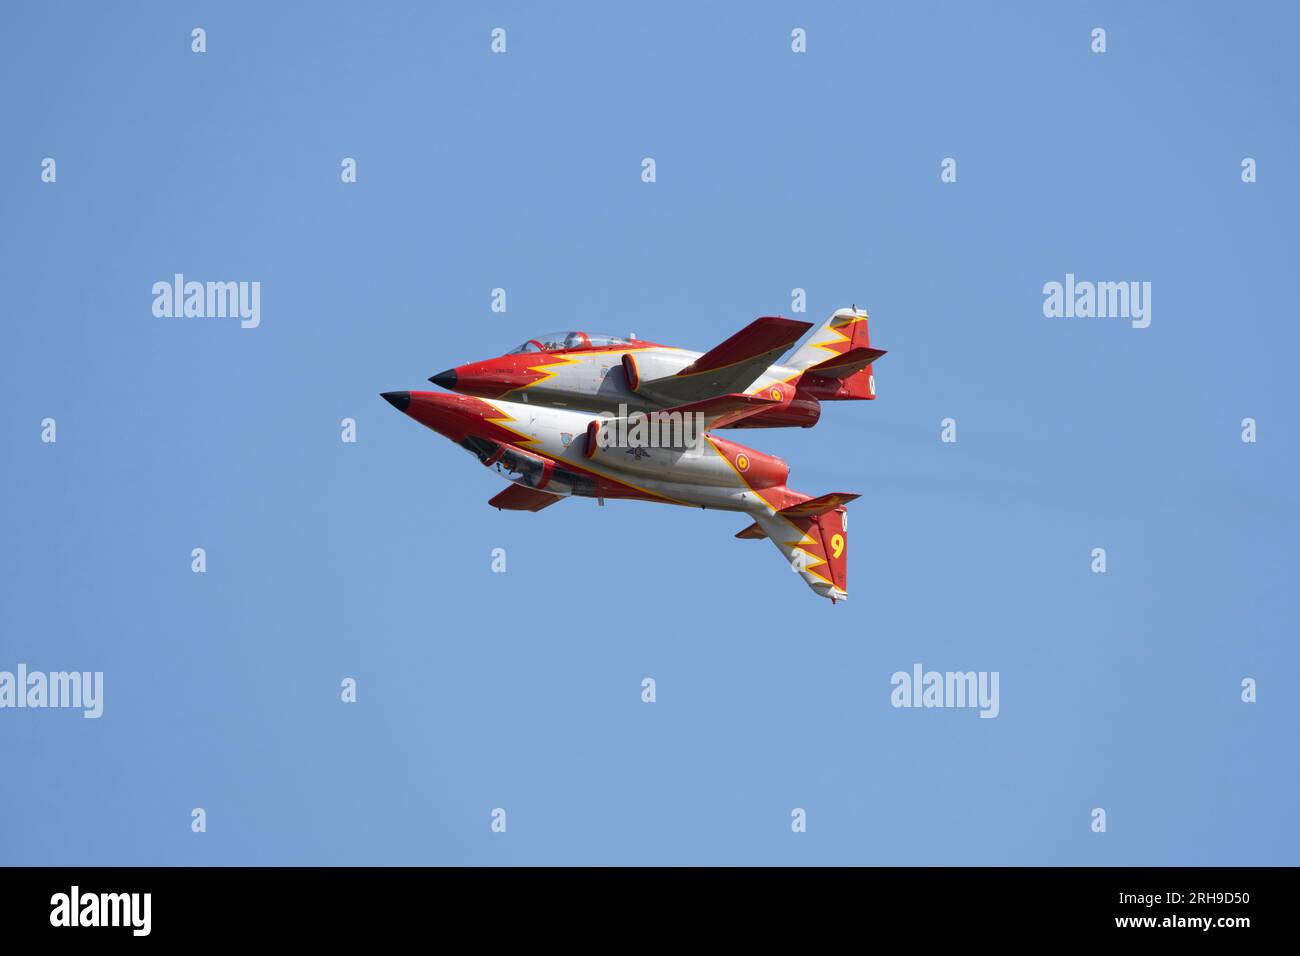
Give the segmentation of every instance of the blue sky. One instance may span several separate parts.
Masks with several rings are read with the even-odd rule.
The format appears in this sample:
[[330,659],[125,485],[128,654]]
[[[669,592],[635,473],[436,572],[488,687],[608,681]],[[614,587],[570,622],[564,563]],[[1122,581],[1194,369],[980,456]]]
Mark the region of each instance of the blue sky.
[[[52,710],[0,710],[0,864],[1296,864],[1297,456],[1293,393],[1297,14],[1291,5],[952,3],[919,4],[286,4],[5,4],[1,16],[0,278],[5,293],[0,668],[104,671],[104,717]],[[500,482],[377,396],[554,328],[586,328],[706,349],[760,314],[788,313],[794,287],[806,288],[810,321],[852,302],[871,311],[879,401],[828,405],[817,428],[726,433],[791,462],[793,488],[853,491],[849,602],[833,607],[798,583],[768,544],[733,540],[743,517],[629,503],[565,502],[540,514],[499,513],[485,506]],[[154,317],[150,287],[178,271],[195,279],[261,281],[261,325]],[[1000,672],[1001,714],[891,708],[889,676],[920,661],[928,669]],[[1065,277],[1152,282],[1152,323],[1044,317],[1041,286]],[[489,54],[489,31],[507,29],[507,54]],[[1089,572],[1092,548],[1107,548],[1108,573]],[[358,160],[358,183],[340,182],[342,157]],[[957,444],[939,442],[942,418],[957,419]],[[1258,680],[1258,703],[1240,701],[1242,677]],[[342,678],[358,680],[358,703],[340,702]],[[507,313],[489,311],[492,288],[507,288]],[[958,182],[940,183],[942,158],[957,159]],[[807,54],[790,52],[792,28],[807,29]],[[1244,416],[1258,421],[1258,443],[1239,440]],[[494,807],[508,811],[507,833],[489,832]],[[193,27],[207,29],[207,53],[190,52]],[[57,419],[57,444],[40,442],[43,418]],[[193,547],[207,549],[207,573],[190,572]],[[40,182],[42,158],[57,160],[57,183]],[[207,833],[190,832],[192,808],[207,810]],[[507,549],[508,573],[490,573],[495,547]],[[1242,158],[1257,159],[1258,182],[1241,182]],[[807,810],[808,832],[791,833],[793,807]],[[340,441],[342,418],[357,420],[357,443]],[[1092,808],[1107,810],[1107,833],[1090,831]],[[1107,53],[1089,51],[1096,26],[1107,29]],[[657,183],[640,182],[645,156],[657,160]],[[657,680],[656,703],[640,701],[642,678]]]

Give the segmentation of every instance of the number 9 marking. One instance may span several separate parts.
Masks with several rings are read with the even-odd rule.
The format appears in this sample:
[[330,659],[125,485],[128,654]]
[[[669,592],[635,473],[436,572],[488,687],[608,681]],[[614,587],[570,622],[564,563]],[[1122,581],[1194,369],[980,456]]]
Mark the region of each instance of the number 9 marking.
[[845,540],[842,534],[837,533],[831,538],[831,543],[833,554],[836,559],[840,558],[843,553],[845,546]]

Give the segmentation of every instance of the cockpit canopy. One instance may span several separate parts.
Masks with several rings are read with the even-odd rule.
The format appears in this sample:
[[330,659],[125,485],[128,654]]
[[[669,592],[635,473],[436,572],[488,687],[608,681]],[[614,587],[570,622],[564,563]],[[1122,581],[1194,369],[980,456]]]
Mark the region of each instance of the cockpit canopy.
[[599,333],[588,333],[580,331],[564,331],[547,333],[527,341],[507,354],[514,354],[582,349],[609,346],[631,344],[632,340],[622,337]]

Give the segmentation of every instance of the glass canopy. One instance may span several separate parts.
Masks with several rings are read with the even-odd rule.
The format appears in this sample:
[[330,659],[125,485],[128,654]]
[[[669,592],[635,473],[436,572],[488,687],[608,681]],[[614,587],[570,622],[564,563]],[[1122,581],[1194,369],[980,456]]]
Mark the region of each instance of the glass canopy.
[[546,333],[531,339],[506,354],[519,354],[523,353],[582,349],[618,345],[630,344],[632,339],[600,333],[590,333],[579,331],[562,331]]

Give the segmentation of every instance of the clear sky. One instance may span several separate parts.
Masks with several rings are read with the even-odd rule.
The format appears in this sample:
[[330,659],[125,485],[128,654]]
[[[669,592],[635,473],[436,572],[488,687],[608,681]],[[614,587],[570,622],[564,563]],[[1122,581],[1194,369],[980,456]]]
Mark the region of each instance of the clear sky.
[[[0,862],[86,864],[1297,864],[1296,730],[1298,510],[1296,401],[1297,15],[1295,5],[956,3],[909,4],[4,4],[0,9],[0,283],[3,293],[0,669],[103,671],[105,713],[0,709]],[[835,607],[809,593],[768,543],[733,539],[747,518],[635,503],[564,502],[537,515],[488,509],[500,480],[378,397],[554,328],[588,328],[706,350],[760,314],[790,314],[793,288],[806,288],[809,321],[852,303],[870,310],[879,401],[828,405],[817,428],[725,433],[790,461],[795,489],[852,492],[848,602]],[[1000,715],[891,707],[891,674],[914,666],[1000,674]],[[151,286],[179,272],[192,279],[261,282],[261,324],[153,316]],[[1151,321],[1044,317],[1044,283],[1078,279],[1151,282]],[[506,29],[507,53],[489,52],[492,28]],[[207,53],[191,53],[192,28],[206,29]],[[357,183],[341,182],[342,158],[357,160]],[[1091,53],[1093,27],[1106,28],[1107,52]],[[494,287],[507,289],[507,312],[489,310]],[[340,701],[343,678],[357,680],[357,703]],[[1107,574],[1089,570],[1096,547],[1107,549]],[[793,28],[807,30],[807,53],[791,52]],[[657,182],[641,182],[642,158],[656,159]],[[56,419],[57,443],[41,442],[42,419]],[[1258,702],[1240,700],[1245,677],[1258,681]]]

